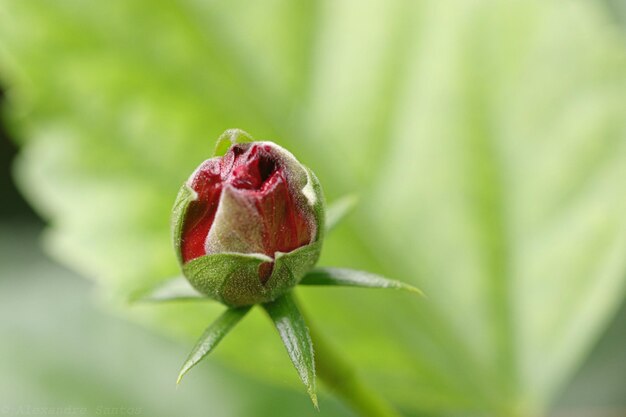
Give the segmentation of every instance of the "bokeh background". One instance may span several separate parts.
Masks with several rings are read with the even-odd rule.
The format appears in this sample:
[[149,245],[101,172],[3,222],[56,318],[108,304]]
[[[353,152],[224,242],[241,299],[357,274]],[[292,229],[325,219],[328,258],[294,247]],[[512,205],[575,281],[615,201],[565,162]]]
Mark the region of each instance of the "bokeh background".
[[289,148],[319,175],[329,202],[347,194],[359,194],[361,204],[327,240],[321,262],[375,271],[420,286],[429,296],[423,301],[404,294],[360,290],[306,288],[297,295],[318,329],[353,363],[361,378],[407,416],[626,417],[626,105],[626,2],[620,1],[381,0],[377,1],[178,1],[0,0],[0,78],[2,113],[0,143],[0,415],[19,415],[274,416],[353,416],[353,412],[324,392],[319,414],[310,405],[269,320],[256,310],[177,390],[174,383],[178,368],[197,336],[222,308],[210,303],[131,305],[127,299],[178,272],[169,238],[168,215],[179,185],[210,152],[221,131],[234,126]]

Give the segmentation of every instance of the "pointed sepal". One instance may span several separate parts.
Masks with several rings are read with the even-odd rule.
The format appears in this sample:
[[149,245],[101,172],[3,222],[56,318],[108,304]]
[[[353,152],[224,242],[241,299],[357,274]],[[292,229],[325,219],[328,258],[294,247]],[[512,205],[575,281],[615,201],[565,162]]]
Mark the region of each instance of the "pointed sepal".
[[240,129],[228,129],[219,137],[216,143],[213,155],[214,157],[219,156],[223,156],[233,144],[239,143],[252,142],[253,138],[246,132]]
[[358,201],[358,197],[355,195],[346,195],[333,202],[327,206],[326,211],[325,228],[326,234],[330,231],[348,215],[355,207]]
[[300,282],[300,285],[350,286],[354,287],[377,288],[396,289],[409,291],[423,296],[423,292],[416,287],[400,281],[394,280],[375,274],[363,271],[342,268],[320,267],[312,270],[306,274]]
[[181,381],[183,376],[213,350],[218,344],[246,314],[250,310],[250,306],[235,308],[229,308],[210,325],[200,338],[196,345],[191,352],[180,370],[177,380],[177,385]]
[[171,230],[175,252],[178,260],[182,264],[182,259],[181,248],[184,219],[185,214],[189,206],[192,202],[197,200],[198,196],[196,192],[186,183],[181,186],[181,187],[177,196],[172,210],[171,221]]
[[180,276],[178,277],[172,278],[160,283],[156,286],[148,291],[140,295],[133,301],[152,302],[161,302],[187,300],[210,300],[207,296],[201,293],[193,287],[185,277]]
[[316,389],[316,385],[314,352],[311,338],[303,317],[298,308],[291,292],[288,292],[272,302],[263,304],[263,306],[274,323],[280,335],[287,350],[289,356],[306,388],[309,395],[315,407],[318,408]]

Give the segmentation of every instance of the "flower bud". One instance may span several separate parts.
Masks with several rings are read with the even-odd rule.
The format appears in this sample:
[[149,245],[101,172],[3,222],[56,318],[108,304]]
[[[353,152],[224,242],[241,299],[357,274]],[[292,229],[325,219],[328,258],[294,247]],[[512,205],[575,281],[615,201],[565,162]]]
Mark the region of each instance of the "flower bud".
[[317,261],[320,253],[324,221],[324,203],[320,185],[315,175],[288,151],[271,142],[240,142],[251,138],[242,131],[232,130],[226,132],[218,142],[217,151],[224,150],[224,138],[230,139],[231,145],[224,153],[207,160],[196,169],[181,189],[174,207],[172,222],[175,248],[185,276],[196,289],[208,296],[231,306],[239,306],[271,301],[295,286]]

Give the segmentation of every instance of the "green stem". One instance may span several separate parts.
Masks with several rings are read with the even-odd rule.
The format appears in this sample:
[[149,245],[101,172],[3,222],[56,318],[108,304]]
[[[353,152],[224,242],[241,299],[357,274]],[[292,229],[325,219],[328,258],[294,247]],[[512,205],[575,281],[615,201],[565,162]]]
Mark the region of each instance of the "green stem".
[[314,347],[317,376],[337,397],[343,401],[362,417],[402,417],[376,390],[367,386],[361,381],[353,368],[327,342],[311,325],[310,320],[306,319]]

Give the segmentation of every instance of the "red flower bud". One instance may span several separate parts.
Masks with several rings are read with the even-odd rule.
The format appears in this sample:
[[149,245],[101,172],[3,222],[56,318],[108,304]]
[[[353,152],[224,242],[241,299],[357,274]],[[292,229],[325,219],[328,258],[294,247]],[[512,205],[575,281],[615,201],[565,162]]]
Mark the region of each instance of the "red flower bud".
[[[234,143],[223,156],[211,158],[200,165],[192,175],[184,187],[187,192],[182,210],[178,210],[180,202],[175,207],[175,243],[181,263],[186,265],[199,258],[222,254],[254,254],[259,262],[255,278],[263,288],[275,274],[275,281],[295,285],[301,276],[286,279],[275,273],[275,263],[277,258],[314,244],[320,240],[322,224],[321,193],[315,176],[287,151],[272,142]],[[320,245],[314,245],[314,257],[309,254],[303,259],[309,269],[318,258]],[[274,299],[273,287],[259,299]],[[231,304],[242,304],[238,301],[221,300]],[[195,281],[206,281],[205,277]]]

